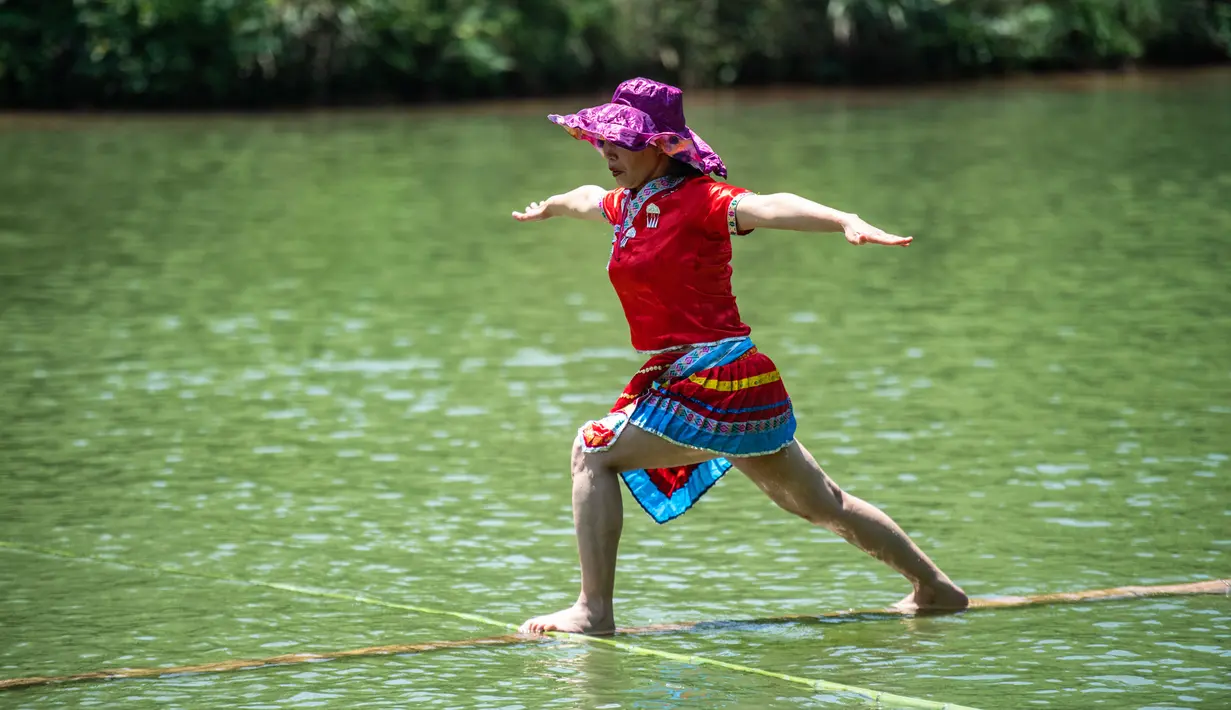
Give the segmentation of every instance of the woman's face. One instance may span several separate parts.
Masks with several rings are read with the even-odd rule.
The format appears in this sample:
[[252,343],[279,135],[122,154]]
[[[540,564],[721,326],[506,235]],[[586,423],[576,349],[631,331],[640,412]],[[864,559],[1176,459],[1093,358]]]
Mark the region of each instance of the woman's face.
[[627,150],[610,142],[603,142],[601,148],[608,167],[616,181],[621,187],[635,189],[639,188],[665,169],[669,158],[656,147],[650,146],[640,151]]

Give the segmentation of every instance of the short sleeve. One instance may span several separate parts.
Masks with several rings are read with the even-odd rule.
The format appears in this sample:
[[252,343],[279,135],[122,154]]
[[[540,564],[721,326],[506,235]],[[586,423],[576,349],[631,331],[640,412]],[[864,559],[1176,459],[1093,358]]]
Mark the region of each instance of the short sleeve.
[[623,197],[624,189],[614,189],[605,193],[599,204],[605,218],[610,224],[615,225],[620,216],[620,201]]
[[751,233],[754,230],[739,230],[736,211],[739,203],[743,198],[754,193],[747,189],[715,181],[709,187],[709,195],[710,203],[707,218],[707,232],[726,237],[743,236]]

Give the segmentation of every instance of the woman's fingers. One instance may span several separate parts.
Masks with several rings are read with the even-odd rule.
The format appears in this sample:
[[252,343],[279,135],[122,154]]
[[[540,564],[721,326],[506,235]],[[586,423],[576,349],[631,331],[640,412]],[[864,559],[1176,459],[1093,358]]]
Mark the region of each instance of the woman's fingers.
[[535,221],[541,219],[544,208],[543,203],[539,202],[532,202],[527,207],[524,212],[513,211],[512,216],[519,221]]
[[847,232],[847,240],[855,245],[872,244],[895,246],[909,246],[914,237],[903,237],[887,233],[870,225],[864,224]]
[[884,233],[874,235],[872,241],[877,244],[895,246],[907,246],[913,241],[913,237],[905,237]]

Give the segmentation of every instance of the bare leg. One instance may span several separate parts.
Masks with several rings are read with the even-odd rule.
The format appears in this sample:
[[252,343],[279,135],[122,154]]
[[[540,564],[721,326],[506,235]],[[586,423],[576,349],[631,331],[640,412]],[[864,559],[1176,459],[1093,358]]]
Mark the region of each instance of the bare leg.
[[808,451],[798,441],[783,450],[768,456],[733,459],[734,466],[745,474],[781,508],[831,530],[867,553],[889,565],[911,582],[915,591],[894,607],[908,612],[929,609],[964,609],[969,605],[966,594],[946,576],[887,514],[864,501],[843,491],[828,477]]
[[684,466],[709,460],[713,455],[677,445],[629,424],[609,451],[587,454],[575,440],[572,456],[572,501],[581,573],[581,590],[577,601],[571,608],[525,621],[519,631],[531,633],[554,630],[590,634],[608,634],[614,631],[613,595],[617,554],[622,527],[622,500],[618,473],[641,468]]

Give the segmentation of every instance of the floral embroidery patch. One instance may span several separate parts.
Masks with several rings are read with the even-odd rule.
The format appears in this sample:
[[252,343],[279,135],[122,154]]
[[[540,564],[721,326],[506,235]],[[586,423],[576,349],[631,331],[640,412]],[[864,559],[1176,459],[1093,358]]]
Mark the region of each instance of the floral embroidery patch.
[[590,448],[605,448],[615,441],[615,431],[598,421],[590,421],[581,431],[584,444]]
[[589,421],[579,429],[578,434],[582,444],[588,451],[604,451],[610,448],[618,438],[628,420],[628,414],[624,411],[617,411],[597,420]]

